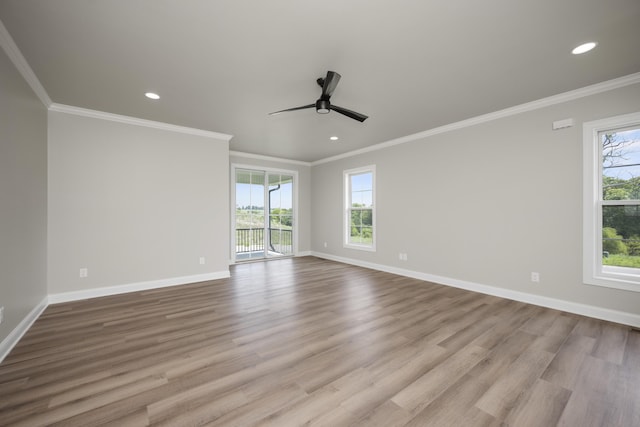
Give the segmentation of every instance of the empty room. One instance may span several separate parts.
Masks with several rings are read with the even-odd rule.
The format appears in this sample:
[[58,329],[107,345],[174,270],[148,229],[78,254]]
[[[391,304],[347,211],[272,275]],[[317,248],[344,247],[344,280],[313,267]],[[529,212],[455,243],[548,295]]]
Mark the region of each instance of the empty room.
[[638,0],[391,1],[0,0],[0,426],[540,426],[640,427],[640,20]]

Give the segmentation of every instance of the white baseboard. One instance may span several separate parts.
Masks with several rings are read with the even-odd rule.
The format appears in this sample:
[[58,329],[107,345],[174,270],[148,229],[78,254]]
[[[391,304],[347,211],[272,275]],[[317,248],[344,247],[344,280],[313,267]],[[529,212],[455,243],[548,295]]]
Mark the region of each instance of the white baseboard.
[[30,311],[27,315],[9,334],[0,344],[0,362],[2,362],[5,358],[33,324],[47,307],[47,297],[45,297],[39,304]]
[[295,256],[297,257],[312,256],[313,253],[310,251],[299,251],[301,252],[297,252]]
[[231,277],[229,270],[204,274],[179,277],[149,281],[70,292],[51,294],[44,298],[10,333],[0,344],[0,363],[5,358],[47,307],[50,304],[54,304],[98,297],[166,287],[219,279]]
[[317,252],[312,252],[312,256],[386,272],[439,284],[445,285],[508,299],[585,316],[640,328],[640,315],[633,313],[619,311],[563,300],[502,288],[446,277],[388,266],[384,265]]
[[219,279],[231,277],[228,269],[224,271],[170,278],[120,285],[53,294],[49,295],[48,300],[49,304],[55,304],[99,297],[160,288],[166,287]]

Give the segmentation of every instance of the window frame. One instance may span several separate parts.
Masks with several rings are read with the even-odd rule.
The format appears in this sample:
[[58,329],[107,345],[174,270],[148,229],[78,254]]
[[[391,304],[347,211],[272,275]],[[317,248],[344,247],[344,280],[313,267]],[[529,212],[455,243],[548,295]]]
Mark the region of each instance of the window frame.
[[619,130],[624,128],[640,126],[640,112],[637,112],[583,123],[583,130],[583,275],[583,282],[587,284],[631,291],[640,292],[640,269],[623,267],[603,266],[602,261],[602,207],[616,205],[640,205],[640,201],[629,201],[623,200],[607,201],[603,199],[602,180],[602,148],[600,138],[601,132]]
[[[343,187],[344,191],[343,200],[343,247],[358,250],[376,252],[377,231],[376,224],[376,165],[369,165],[367,166],[345,170],[343,172]],[[370,172],[372,176],[372,207],[370,208],[372,212],[372,240],[371,244],[360,244],[350,242],[351,226],[351,198],[352,194],[351,185],[351,177],[355,175],[365,174]]]

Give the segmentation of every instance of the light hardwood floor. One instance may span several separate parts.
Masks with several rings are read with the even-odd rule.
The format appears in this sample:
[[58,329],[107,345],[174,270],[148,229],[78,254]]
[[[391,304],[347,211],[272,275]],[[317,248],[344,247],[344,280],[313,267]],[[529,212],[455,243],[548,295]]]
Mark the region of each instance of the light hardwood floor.
[[543,426],[640,426],[640,334],[629,327],[311,257],[231,266],[232,278],[215,281],[49,306],[0,367],[0,425],[128,426],[159,425],[264,426]]

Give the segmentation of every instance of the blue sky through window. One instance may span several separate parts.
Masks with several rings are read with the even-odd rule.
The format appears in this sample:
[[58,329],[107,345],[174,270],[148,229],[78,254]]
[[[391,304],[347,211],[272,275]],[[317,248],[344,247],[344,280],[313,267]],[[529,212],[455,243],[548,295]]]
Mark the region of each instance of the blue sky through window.
[[373,205],[373,175],[371,172],[351,175],[351,199],[352,205],[365,206],[369,207]]
[[[236,186],[236,208],[243,208],[249,206],[256,206],[264,208],[265,204],[264,189],[263,185],[237,183]],[[293,187],[291,182],[282,184],[279,190],[272,193],[272,208],[279,207],[279,208],[290,209],[292,208],[292,191]],[[270,187],[274,188],[275,186]]]
[[[609,164],[605,164],[603,174],[609,177],[627,180],[631,178],[640,176],[640,129],[631,129],[631,130],[616,132],[617,141],[630,141],[624,145],[624,147],[619,151],[620,157],[614,158]],[[607,166],[617,166],[615,167],[605,167]],[[604,154],[608,154],[605,150]]]

